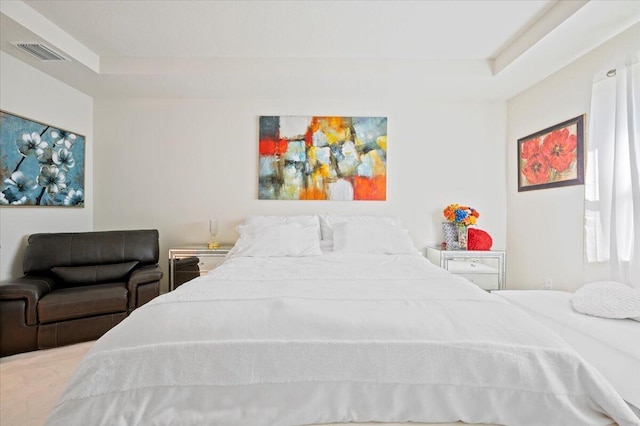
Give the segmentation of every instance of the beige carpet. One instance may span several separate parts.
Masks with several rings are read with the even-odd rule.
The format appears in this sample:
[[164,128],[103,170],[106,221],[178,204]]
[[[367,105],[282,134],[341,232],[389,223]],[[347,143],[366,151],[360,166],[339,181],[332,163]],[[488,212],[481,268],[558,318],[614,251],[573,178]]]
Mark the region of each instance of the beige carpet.
[[74,345],[46,350],[37,351],[0,358],[0,426],[40,426],[44,424],[57,399],[76,366],[94,342],[86,342]]

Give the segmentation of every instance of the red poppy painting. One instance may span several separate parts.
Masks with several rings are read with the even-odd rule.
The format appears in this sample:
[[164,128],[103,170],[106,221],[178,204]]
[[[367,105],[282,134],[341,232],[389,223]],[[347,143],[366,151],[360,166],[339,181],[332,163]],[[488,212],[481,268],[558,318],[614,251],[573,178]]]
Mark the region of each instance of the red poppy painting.
[[584,184],[584,159],[583,155],[584,123],[584,114],[518,140],[518,191],[522,191],[580,184]]

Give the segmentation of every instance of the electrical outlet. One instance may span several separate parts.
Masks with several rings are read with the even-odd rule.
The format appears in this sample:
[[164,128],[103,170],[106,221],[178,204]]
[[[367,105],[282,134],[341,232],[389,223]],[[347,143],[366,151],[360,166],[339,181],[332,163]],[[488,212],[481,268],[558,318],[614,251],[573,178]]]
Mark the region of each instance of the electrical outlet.
[[553,287],[553,282],[552,278],[545,278],[543,282],[543,286],[540,288],[543,290],[551,290]]

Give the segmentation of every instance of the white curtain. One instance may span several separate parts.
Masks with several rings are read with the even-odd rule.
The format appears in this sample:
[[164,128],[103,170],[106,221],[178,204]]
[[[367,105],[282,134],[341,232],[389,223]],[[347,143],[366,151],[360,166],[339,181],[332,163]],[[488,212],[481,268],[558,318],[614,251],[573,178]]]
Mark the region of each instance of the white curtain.
[[586,281],[611,280],[624,282],[640,289],[640,65],[634,58],[617,66],[613,76],[597,79],[593,86],[589,131],[586,138],[587,156],[585,183],[585,246],[586,262],[585,275]]

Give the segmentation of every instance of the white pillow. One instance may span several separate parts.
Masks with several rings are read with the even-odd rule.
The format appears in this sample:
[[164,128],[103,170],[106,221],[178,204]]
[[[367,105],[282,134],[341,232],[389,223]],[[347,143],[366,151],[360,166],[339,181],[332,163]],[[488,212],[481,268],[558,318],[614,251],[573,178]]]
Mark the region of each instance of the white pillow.
[[419,252],[414,246],[408,235],[406,230],[395,224],[383,221],[363,221],[350,221],[333,224],[333,252],[376,254],[419,254]]
[[323,241],[333,241],[334,225],[339,223],[354,222],[366,222],[372,225],[380,223],[394,224],[400,226],[402,225],[399,219],[383,216],[351,215],[344,215],[327,214],[319,216],[319,220],[321,232],[321,237]]
[[276,223],[268,225],[241,225],[236,229],[241,235],[227,256],[232,257],[273,257],[286,256],[297,257],[321,255],[320,243],[317,226],[304,226],[299,223]]
[[257,215],[255,216],[247,216],[244,221],[244,224],[249,225],[265,226],[277,224],[298,223],[304,226],[313,226],[317,228],[318,235],[320,236],[320,222],[318,216],[314,215],[304,215],[282,216],[273,215],[269,216],[263,216]]
[[618,318],[616,319],[629,318],[640,322],[640,291],[622,283],[610,281],[604,281],[587,284],[576,291],[572,297],[571,301],[573,306],[576,311],[589,315],[607,318]]
[[299,223],[304,226],[319,226],[319,218],[315,215],[305,215],[283,216],[272,215],[270,216],[261,216],[257,215],[255,216],[247,216],[244,222],[245,224],[262,225],[266,225],[290,223]]

